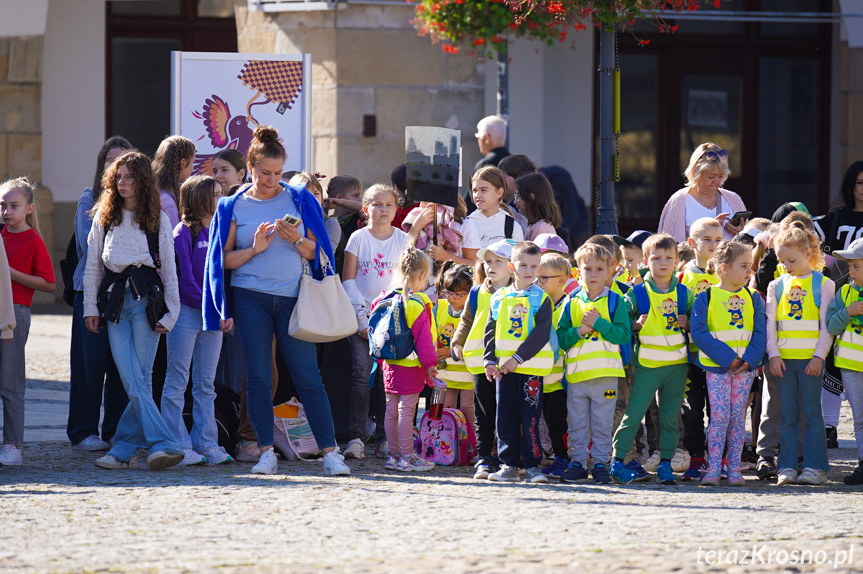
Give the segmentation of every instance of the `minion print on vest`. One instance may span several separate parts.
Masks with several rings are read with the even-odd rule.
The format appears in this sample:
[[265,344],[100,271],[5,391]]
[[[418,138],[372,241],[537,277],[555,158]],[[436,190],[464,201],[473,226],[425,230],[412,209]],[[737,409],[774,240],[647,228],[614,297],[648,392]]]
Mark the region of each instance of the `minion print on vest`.
[[519,304],[511,307],[509,316],[510,328],[507,333],[517,338],[522,338],[524,327],[523,325],[524,319],[529,309],[523,305]]
[[728,298],[728,300],[723,302],[723,305],[730,315],[729,325],[738,329],[743,329],[744,324],[743,315],[743,308],[745,305],[744,299],[739,296],[735,295]]
[[665,330],[675,333],[680,332],[677,313],[677,304],[675,300],[671,298],[667,298],[657,307],[666,321]]
[[790,288],[787,296],[789,304],[789,310],[788,317],[797,320],[801,320],[803,316],[803,303],[804,299],[807,294],[807,291],[801,287],[796,285]]

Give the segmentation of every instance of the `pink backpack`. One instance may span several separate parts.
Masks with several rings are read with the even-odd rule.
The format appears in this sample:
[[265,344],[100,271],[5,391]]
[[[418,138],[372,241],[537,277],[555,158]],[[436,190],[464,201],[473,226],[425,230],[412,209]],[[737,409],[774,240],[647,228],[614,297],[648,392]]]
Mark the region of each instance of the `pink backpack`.
[[476,453],[476,440],[473,426],[467,420],[462,411],[454,408],[444,408],[441,420],[436,421],[430,419],[427,411],[423,416],[420,423],[419,436],[415,442],[415,451],[424,459],[442,465],[468,465]]

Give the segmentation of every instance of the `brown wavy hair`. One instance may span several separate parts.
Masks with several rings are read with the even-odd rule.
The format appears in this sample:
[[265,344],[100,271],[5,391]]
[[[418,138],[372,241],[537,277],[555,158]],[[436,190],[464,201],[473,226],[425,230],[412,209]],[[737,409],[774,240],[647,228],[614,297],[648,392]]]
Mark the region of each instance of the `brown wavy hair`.
[[133,178],[137,197],[137,201],[134,213],[134,219],[143,232],[158,232],[160,227],[161,202],[159,192],[149,158],[141,152],[130,151],[117,158],[104,172],[102,182],[102,193],[100,199],[94,206],[91,214],[106,230],[123,222],[124,202],[118,191],[116,182],[117,172],[121,166],[126,166]]
[[190,231],[193,238],[203,229],[203,219],[213,215],[215,203],[214,199],[215,187],[218,183],[212,176],[196,175],[186,180],[180,188],[180,203],[182,207],[182,222]]
[[94,202],[99,200],[102,190],[102,178],[106,169],[105,164],[107,156],[111,149],[119,147],[125,151],[129,151],[135,149],[128,140],[121,136],[112,136],[101,147],[97,157],[97,165],[92,190]]
[[152,169],[159,189],[169,192],[179,207],[178,195],[182,183],[179,179],[182,160],[194,161],[196,149],[192,141],[180,135],[173,135],[166,138],[160,143],[152,163]]
[[280,142],[278,132],[273,126],[260,126],[254,130],[252,141],[247,152],[247,161],[253,168],[261,159],[268,158],[279,159],[284,160],[287,155],[286,150]]

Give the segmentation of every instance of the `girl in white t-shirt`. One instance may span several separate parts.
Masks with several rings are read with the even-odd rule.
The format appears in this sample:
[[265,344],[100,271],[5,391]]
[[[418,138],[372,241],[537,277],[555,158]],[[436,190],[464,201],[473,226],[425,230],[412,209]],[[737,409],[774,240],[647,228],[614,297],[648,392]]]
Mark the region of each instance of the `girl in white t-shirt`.
[[477,209],[468,216],[465,221],[472,222],[477,235],[478,248],[484,248],[502,239],[524,240],[523,230],[516,223],[509,209],[503,202],[506,184],[504,174],[498,168],[491,166],[483,166],[475,171],[471,177],[471,196]]
[[351,411],[349,425],[350,440],[344,451],[345,458],[364,458],[365,442],[370,438],[366,428],[370,396],[368,382],[373,363],[368,344],[368,322],[371,304],[391,284],[393,271],[397,266],[400,257],[411,242],[408,234],[392,226],[399,202],[397,191],[391,186],[384,184],[375,184],[365,191],[362,197],[362,214],[366,221],[366,226],[351,234],[346,247],[342,277],[344,287],[353,304],[359,326],[358,333],[348,338],[352,355],[352,379],[350,399]]

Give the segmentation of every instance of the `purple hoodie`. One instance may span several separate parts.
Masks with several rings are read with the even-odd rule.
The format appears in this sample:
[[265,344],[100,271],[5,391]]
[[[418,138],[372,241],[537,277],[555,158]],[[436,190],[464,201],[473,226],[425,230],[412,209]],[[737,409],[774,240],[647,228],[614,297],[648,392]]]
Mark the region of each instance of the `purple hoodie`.
[[204,227],[200,230],[194,240],[188,227],[180,222],[174,229],[174,242],[180,277],[179,282],[180,303],[184,305],[197,309],[202,309],[202,290],[205,264],[209,243],[209,229]]

